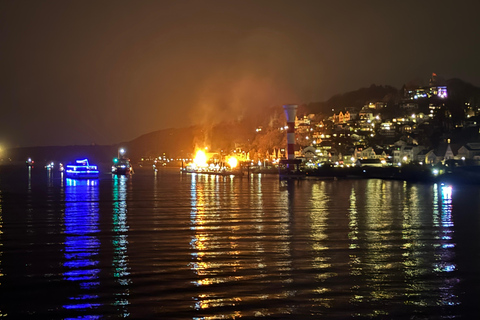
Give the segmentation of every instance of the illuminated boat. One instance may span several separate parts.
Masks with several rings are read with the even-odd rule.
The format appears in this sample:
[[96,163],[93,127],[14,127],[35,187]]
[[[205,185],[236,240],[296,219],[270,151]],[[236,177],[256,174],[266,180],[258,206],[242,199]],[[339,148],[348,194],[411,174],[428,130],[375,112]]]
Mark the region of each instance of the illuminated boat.
[[182,168],[181,167],[181,172],[184,173],[206,174],[212,175],[231,176],[243,176],[243,171],[240,169],[235,168],[235,169],[224,167],[197,167],[193,165],[187,165],[186,167]]
[[90,165],[88,159],[82,159],[80,160],[76,160],[75,164],[67,164],[65,171],[65,177],[73,179],[94,179],[99,177],[99,171],[96,165]]
[[34,161],[30,158],[29,157],[26,161],[26,166],[29,167],[33,167],[34,163]]
[[207,174],[213,175],[232,176],[242,176],[243,172],[242,168],[238,164],[238,159],[234,156],[229,157],[226,161],[207,161],[208,159],[207,154],[202,150],[197,150],[195,157],[193,160],[193,162],[184,167],[182,162],[181,172],[184,173]]
[[114,160],[114,165],[112,165],[112,173],[115,174],[121,175],[125,175],[133,173],[133,169],[129,160],[130,159],[122,158],[120,159],[116,158]]

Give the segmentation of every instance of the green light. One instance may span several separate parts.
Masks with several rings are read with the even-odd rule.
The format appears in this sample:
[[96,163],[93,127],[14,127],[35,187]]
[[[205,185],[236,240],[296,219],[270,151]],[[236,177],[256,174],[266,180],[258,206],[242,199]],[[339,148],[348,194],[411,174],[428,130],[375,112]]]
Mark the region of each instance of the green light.
[[118,158],[114,158],[113,161],[114,163],[118,163]]

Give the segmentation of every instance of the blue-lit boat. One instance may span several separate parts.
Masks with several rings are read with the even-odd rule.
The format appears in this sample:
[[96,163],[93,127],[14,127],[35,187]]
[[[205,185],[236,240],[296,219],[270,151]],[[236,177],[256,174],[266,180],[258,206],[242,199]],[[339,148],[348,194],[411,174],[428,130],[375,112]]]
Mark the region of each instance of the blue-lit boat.
[[66,164],[65,174],[66,178],[77,179],[95,179],[99,177],[99,171],[96,165],[90,165],[88,159],[79,159],[81,160],[76,160],[75,164]]

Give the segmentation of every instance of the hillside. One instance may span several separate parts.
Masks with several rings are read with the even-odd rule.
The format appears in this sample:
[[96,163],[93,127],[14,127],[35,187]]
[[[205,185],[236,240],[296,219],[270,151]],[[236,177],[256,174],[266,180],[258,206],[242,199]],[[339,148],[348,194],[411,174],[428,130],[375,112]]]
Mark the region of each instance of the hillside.
[[[65,162],[72,161],[77,158],[88,157],[97,162],[110,162],[112,158],[116,156],[119,147],[125,147],[131,160],[137,161],[143,157],[158,157],[164,154],[170,158],[184,158],[191,157],[196,147],[207,147],[213,151],[231,150],[237,147],[249,148],[257,135],[255,129],[259,127],[266,128],[279,125],[285,121],[282,106],[271,106],[257,112],[252,116],[235,121],[223,122],[218,124],[206,126],[193,126],[185,128],[169,128],[148,133],[126,142],[108,146],[64,146],[17,148],[7,150],[4,155],[4,159],[10,158],[14,161],[23,162],[30,156],[38,162],[59,161]],[[390,86],[383,86],[371,85],[370,87],[336,95],[323,102],[317,102],[300,105],[298,111],[298,115],[313,113],[327,117],[333,114],[332,109],[338,112],[348,107],[359,111],[367,102],[378,101],[385,101],[389,106],[386,111],[397,109],[402,97],[400,91]],[[454,119],[463,117],[467,103],[471,106],[480,106],[480,88],[474,86],[459,79],[446,80],[449,98],[445,100],[445,105],[450,111]],[[428,107],[429,101],[417,101],[422,103]]]
[[181,157],[185,157],[186,154],[193,152],[194,142],[194,138],[198,129],[196,127],[179,128],[172,128],[160,130],[145,134],[131,141],[120,144],[118,144],[127,148],[129,157],[137,159],[144,157],[150,157],[154,158],[165,154],[172,158]]
[[382,101],[390,104],[399,99],[399,92],[396,88],[389,86],[379,86],[372,84],[369,88],[363,88],[342,94],[338,94],[323,102],[316,102],[303,105],[301,110],[305,113],[309,113],[329,115],[333,114],[332,109],[337,113],[346,109],[344,108],[352,108],[358,111],[367,103],[375,101]]

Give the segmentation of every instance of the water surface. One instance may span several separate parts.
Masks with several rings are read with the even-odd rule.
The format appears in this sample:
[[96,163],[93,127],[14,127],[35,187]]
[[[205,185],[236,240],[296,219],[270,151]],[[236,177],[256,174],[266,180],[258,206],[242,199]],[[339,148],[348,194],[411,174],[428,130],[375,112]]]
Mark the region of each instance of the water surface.
[[62,179],[59,172],[49,172],[42,168],[24,168],[0,167],[0,315],[7,318],[84,319],[128,318],[137,319],[229,319],[252,318],[287,319],[475,319],[480,310],[480,188],[476,186],[459,186],[379,180],[294,181],[282,182],[274,175],[253,175],[249,177],[227,177],[179,173],[177,169],[139,170],[131,177],[103,174],[99,180],[81,181]]

